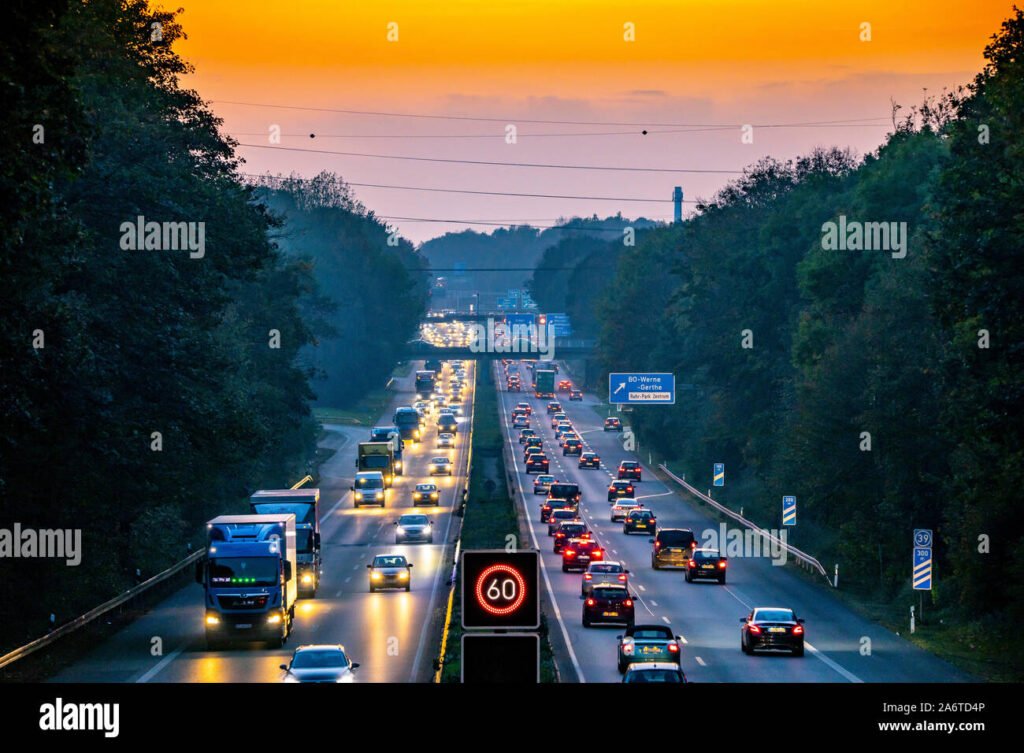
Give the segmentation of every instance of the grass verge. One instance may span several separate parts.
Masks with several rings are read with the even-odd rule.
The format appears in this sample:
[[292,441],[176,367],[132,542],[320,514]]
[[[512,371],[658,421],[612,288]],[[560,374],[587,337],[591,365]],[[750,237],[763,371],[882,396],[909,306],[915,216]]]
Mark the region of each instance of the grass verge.
[[[506,472],[502,452],[503,437],[501,429],[498,398],[493,379],[493,371],[490,362],[480,361],[476,370],[475,407],[469,492],[461,532],[461,549],[505,549],[510,535],[517,541],[521,540],[515,503],[514,499],[509,496],[505,482]],[[461,589],[456,588],[441,681],[459,683],[461,674]],[[555,682],[554,658],[548,638],[546,622],[542,619],[540,632],[541,642],[541,682]]]

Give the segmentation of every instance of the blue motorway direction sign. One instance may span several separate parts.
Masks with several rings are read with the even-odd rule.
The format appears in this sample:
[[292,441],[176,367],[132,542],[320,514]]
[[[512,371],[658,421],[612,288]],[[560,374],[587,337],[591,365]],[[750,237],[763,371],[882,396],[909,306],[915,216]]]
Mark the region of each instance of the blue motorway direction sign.
[[664,373],[609,373],[609,404],[675,404],[675,389],[674,374]]

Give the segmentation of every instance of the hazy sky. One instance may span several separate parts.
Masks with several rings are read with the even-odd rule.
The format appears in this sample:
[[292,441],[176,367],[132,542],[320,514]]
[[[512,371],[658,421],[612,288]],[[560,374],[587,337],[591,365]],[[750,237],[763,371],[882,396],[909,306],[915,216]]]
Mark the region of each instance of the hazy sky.
[[[913,106],[928,92],[966,84],[981,67],[983,47],[1011,10],[1011,1],[873,0],[863,2],[715,0],[614,2],[595,0],[274,1],[203,0],[168,4],[186,8],[180,18],[189,38],[177,48],[197,69],[185,82],[211,101],[228,134],[253,147],[239,147],[249,172],[314,174],[328,168],[352,183],[595,197],[656,199],[651,202],[471,195],[355,186],[365,206],[384,217],[550,224],[559,217],[596,213],[671,219],[671,187],[681,184],[688,200],[710,196],[739,170],[767,155],[787,159],[818,146],[850,146],[860,154],[875,149],[891,128],[890,101]],[[464,160],[667,169],[671,172],[603,171],[441,163],[290,151],[285,148]],[[476,225],[396,219],[391,223],[414,242]],[[753,124],[753,144],[741,142],[743,124]],[[381,113],[477,118],[481,120],[390,116]],[[281,127],[280,145],[269,143],[270,126]],[[505,143],[509,123],[517,127],[517,144]],[[397,41],[389,41],[389,24],[397,24]],[[870,41],[861,41],[864,23],[870,24]],[[635,41],[626,41],[628,23],[633,25]]]

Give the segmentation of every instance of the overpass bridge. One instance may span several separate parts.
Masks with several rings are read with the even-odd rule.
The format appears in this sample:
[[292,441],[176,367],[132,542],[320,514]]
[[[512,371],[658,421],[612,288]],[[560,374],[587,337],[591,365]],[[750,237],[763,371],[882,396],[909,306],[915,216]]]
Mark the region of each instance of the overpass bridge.
[[484,358],[541,358],[545,360],[556,359],[587,359],[595,354],[596,340],[576,338],[555,338],[551,353],[547,348],[539,349],[535,343],[528,341],[514,341],[497,346],[486,344],[479,346],[460,346],[450,347],[434,345],[423,340],[414,340],[407,343],[402,357],[406,359],[450,359],[473,360]]

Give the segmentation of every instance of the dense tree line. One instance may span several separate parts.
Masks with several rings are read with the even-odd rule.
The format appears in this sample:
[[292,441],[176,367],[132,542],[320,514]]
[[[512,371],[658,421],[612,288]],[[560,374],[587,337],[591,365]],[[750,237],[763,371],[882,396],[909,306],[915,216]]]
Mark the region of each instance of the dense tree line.
[[[242,182],[232,142],[219,133],[220,122],[196,93],[179,85],[189,66],[171,50],[183,33],[174,13],[154,10],[143,0],[92,0],[82,2],[15,4],[6,10],[7,37],[0,64],[6,106],[0,112],[8,142],[0,174],[0,415],[0,527],[82,529],[82,564],[68,568],[63,561],[6,558],[0,562],[0,645],[14,645],[43,632],[51,611],[59,624],[182,558],[200,539],[203,521],[239,506],[254,487],[279,486],[304,474],[315,450],[316,426],[309,409],[314,371],[331,370],[310,353],[320,336],[351,335],[340,312],[359,310],[370,320],[380,297],[407,291],[408,246],[389,254],[382,227],[355,206],[327,206],[340,190],[337,181],[319,181],[327,196],[296,188],[275,192],[272,211],[265,190]],[[391,366],[392,342],[383,348],[337,351],[331,357],[351,370],[353,395]],[[375,287],[377,264],[386,265],[391,287]],[[326,258],[332,232],[345,265]],[[288,222],[317,239],[306,251]],[[413,293],[398,305],[406,319],[418,300]]]
[[[711,463],[726,462],[728,481],[723,497],[766,525],[779,526],[782,494],[798,496],[801,522],[792,537],[824,561],[841,563],[845,587],[895,605],[910,603],[911,530],[931,526],[938,534],[935,603],[963,632],[1007,636],[1024,608],[1024,534],[1018,500],[1022,482],[1024,270],[1020,262],[1024,193],[1024,17],[1018,10],[986,50],[987,66],[967,90],[932,99],[894,120],[894,131],[878,151],[859,160],[843,149],[820,149],[791,163],[767,159],[753,166],[681,226],[651,231],[632,249],[622,249],[614,278],[597,303],[601,328],[600,357],[604,370],[674,371],[681,388],[676,406],[637,409],[633,416],[639,440],[700,485],[710,485]],[[905,251],[830,249],[826,224],[847,221],[906,223]]]
[[284,220],[277,241],[283,252],[309,265],[323,300],[314,310],[325,325],[315,347],[304,349],[301,359],[317,372],[313,384],[318,403],[336,408],[352,405],[371,388],[383,386],[396,361],[401,360],[404,345],[414,337],[426,306],[427,284],[424,259],[408,242],[368,211],[353,197],[350,187],[334,174],[322,173],[311,180],[266,177],[260,180],[268,206]]

